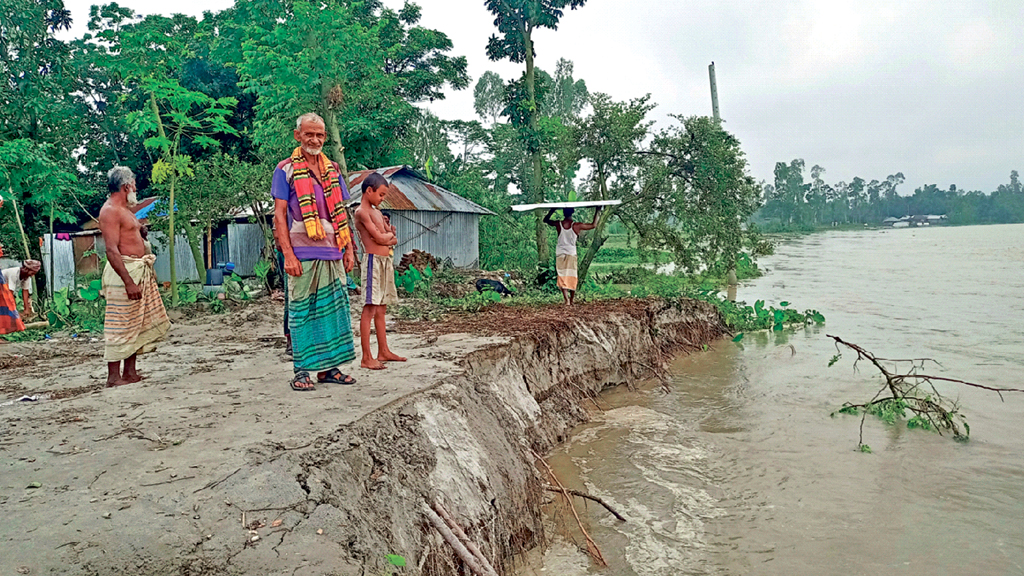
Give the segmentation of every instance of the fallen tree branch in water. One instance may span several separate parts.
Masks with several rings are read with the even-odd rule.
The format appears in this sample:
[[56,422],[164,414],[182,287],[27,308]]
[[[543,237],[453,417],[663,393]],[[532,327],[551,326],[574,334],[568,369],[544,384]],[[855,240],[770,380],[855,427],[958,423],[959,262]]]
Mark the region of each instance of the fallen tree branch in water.
[[593,501],[601,505],[620,521],[626,522],[626,519],[618,512],[602,499],[584,492],[571,489],[561,489],[548,485],[544,487],[547,491],[559,493],[565,492],[584,499]]
[[[866,415],[872,414],[891,424],[905,417],[908,410],[915,415],[906,422],[909,428],[933,429],[942,436],[944,430],[951,433],[954,440],[968,441],[970,428],[956,401],[950,400],[941,395],[935,386],[935,382],[953,383],[997,393],[1004,402],[1003,392],[1024,393],[1024,389],[991,387],[958,379],[934,376],[918,372],[924,369],[925,362],[932,362],[941,366],[936,360],[926,358],[893,360],[877,357],[860,346],[831,335],[826,335],[835,342],[837,353],[830,362],[829,367],[842,357],[841,345],[857,353],[854,369],[861,360],[865,360],[877,368],[885,380],[884,385],[870,401],[860,404],[847,403],[833,414],[862,414],[858,447],[862,452],[871,452],[870,448],[863,442],[863,431]],[[910,363],[912,368],[906,373],[898,373],[900,363]],[[883,362],[893,362],[895,366],[891,371],[884,366]]]
[[542,463],[557,488],[557,491],[562,494],[569,506],[575,519],[587,542],[587,551],[602,567],[607,567],[608,565],[595,541],[591,537],[585,528],[577,512],[572,499],[571,494],[560,482],[552,469],[545,460],[535,453],[533,453],[534,457]]

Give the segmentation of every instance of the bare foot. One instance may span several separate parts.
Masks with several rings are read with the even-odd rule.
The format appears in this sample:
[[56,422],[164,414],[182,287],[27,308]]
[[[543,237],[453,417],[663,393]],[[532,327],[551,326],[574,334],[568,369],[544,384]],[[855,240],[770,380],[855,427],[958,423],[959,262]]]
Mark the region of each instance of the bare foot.
[[137,373],[135,374],[125,374],[122,379],[123,380],[128,383],[136,383],[141,381],[145,379],[145,377]]
[[390,351],[378,353],[378,360],[385,362],[393,361],[396,362],[404,362],[408,359],[399,356]]
[[129,384],[132,383],[121,378],[112,381],[108,379],[106,387],[111,388]]
[[361,367],[373,370],[381,370],[387,368],[386,365],[371,357],[364,357],[361,362]]

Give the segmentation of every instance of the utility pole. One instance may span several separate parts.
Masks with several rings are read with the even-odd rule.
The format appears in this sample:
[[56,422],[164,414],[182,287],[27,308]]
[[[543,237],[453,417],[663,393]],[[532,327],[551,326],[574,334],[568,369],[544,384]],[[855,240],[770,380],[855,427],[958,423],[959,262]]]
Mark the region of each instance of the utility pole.
[[709,72],[711,93],[713,112],[713,117],[716,122],[721,122],[718,97],[715,67],[714,61],[709,66]]
[[[715,65],[713,61],[709,66],[709,75],[713,113],[713,117],[716,123],[721,124],[721,119],[719,106]],[[727,276],[727,283],[730,287],[729,296],[730,300],[735,301],[736,295],[735,287],[738,283],[735,267],[735,262],[730,264]]]

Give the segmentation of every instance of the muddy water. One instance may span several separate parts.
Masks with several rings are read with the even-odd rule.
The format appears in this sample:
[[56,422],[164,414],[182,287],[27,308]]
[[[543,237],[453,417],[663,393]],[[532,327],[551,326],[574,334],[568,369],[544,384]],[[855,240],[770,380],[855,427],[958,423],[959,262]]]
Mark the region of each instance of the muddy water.
[[[573,442],[550,457],[567,483],[604,497],[630,519],[621,525],[591,505],[587,514],[590,529],[612,566],[604,574],[627,575],[726,574],[960,574],[983,575],[1024,574],[1024,395],[1008,395],[1004,404],[995,394],[946,386],[942,391],[959,397],[971,423],[972,441],[963,445],[931,433],[867,421],[864,440],[874,453],[856,453],[859,418],[828,416],[841,402],[870,400],[880,382],[866,365],[854,373],[849,353],[832,369],[826,366],[835,349],[824,334],[835,334],[888,358],[929,357],[942,361],[941,375],[1003,386],[1024,387],[1024,225],[823,233],[785,241],[763,264],[770,273],[739,288],[740,300],[790,301],[798,308],[816,308],[827,315],[826,327],[747,336],[742,345],[722,341],[708,352],[678,359],[673,365],[674,389],[666,395],[656,386],[611,391],[601,399],[605,410],[597,420],[576,430]],[[563,575],[597,573],[570,542],[563,541],[548,550],[543,561],[526,573]]]

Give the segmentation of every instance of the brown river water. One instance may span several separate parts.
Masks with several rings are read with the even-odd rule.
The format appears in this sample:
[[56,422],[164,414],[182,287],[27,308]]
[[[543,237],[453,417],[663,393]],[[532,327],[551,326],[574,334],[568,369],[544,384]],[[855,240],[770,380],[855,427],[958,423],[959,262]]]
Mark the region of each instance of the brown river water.
[[666,394],[656,384],[608,391],[600,400],[605,411],[575,431],[572,441],[549,458],[566,486],[584,489],[607,500],[629,519],[623,525],[590,503],[584,518],[611,567],[599,570],[579,551],[580,536],[561,514],[551,514],[557,542],[534,558],[521,574],[675,575],[680,574],[850,575],[913,574],[1007,575],[1024,573],[1024,394],[1007,394],[1005,403],[994,393],[948,385],[940,392],[960,399],[972,431],[970,442],[962,444],[937,434],[867,419],[864,439],[874,453],[857,452],[859,417],[829,415],[845,401],[867,402],[879,388],[880,378],[864,363],[854,372],[850,352],[831,369],[826,365],[837,350],[825,334],[834,334],[887,358],[930,357],[943,363],[935,374],[1003,387],[1024,387],[1024,225],[827,232],[785,240],[760,264],[768,273],[739,287],[739,300],[789,301],[797,309],[814,308],[826,314],[825,326],[747,335],[740,346],[725,339],[706,352],[679,358],[672,364],[672,391]]

